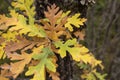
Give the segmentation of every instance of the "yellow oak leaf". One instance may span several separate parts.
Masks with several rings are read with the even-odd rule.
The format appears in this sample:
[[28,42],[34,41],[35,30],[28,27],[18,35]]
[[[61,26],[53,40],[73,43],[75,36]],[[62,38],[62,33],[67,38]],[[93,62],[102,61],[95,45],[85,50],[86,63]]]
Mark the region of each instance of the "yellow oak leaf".
[[27,24],[27,20],[24,16],[19,14],[17,18],[18,20],[18,21],[15,26],[11,27],[10,30],[11,31],[19,31],[19,34],[29,34],[27,35],[32,36],[45,37],[46,36],[44,30],[40,27],[35,26],[37,25],[31,25]]
[[16,41],[17,39],[16,40],[16,35],[18,35],[18,33],[16,32],[7,31],[7,33],[2,34],[2,37],[6,40],[4,41],[9,41],[7,42],[12,41]]
[[71,17],[70,16],[67,20],[67,23],[65,25],[66,29],[67,27],[69,31],[70,29],[71,33],[73,30],[73,26],[71,25],[73,25],[78,28],[81,26],[79,25],[83,25],[83,23],[87,20],[84,18],[80,18],[79,19],[80,15],[81,14],[77,13],[76,14]]
[[68,51],[72,56],[73,60],[78,61],[82,61],[87,64],[87,62],[88,64],[90,59],[91,61],[91,58],[88,53],[90,51],[88,49],[83,46],[79,47],[74,47],[68,50],[70,51]]
[[[78,61],[82,61],[86,63],[90,60],[86,60],[89,59],[90,56],[89,55],[85,55],[90,51],[88,49],[83,46],[79,47],[75,46],[77,44],[76,39],[71,39],[73,40],[69,40],[65,42],[65,43],[60,41],[56,42],[55,43],[56,48],[60,48],[58,50],[58,52],[62,58],[65,57],[67,52],[69,52],[71,55],[73,59],[73,60]],[[72,48],[72,46],[73,46],[73,47]],[[91,58],[90,57],[90,59],[91,59]]]
[[76,43],[76,39],[71,39],[73,40],[67,40],[65,43],[61,41],[58,41],[54,43],[56,47],[56,48],[60,48],[58,51],[58,52],[62,58],[66,56],[66,51],[70,52],[69,51],[69,50],[73,51],[71,50],[72,48],[68,46],[74,46]]
[[33,5],[34,1],[35,0],[17,0],[19,1],[14,1],[12,2],[12,6],[14,6],[14,8],[18,8],[22,11],[25,11],[27,16],[28,16],[29,20],[29,24],[32,25],[34,24],[34,20],[35,12],[35,6]]

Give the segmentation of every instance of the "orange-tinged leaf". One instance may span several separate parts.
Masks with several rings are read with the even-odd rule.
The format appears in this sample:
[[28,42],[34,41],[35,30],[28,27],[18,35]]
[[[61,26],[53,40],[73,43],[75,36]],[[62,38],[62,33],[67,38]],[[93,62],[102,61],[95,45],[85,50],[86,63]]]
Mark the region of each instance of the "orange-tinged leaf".
[[2,76],[0,76],[0,80],[9,80],[9,79]]
[[59,76],[60,74],[56,72],[57,73],[50,72],[50,75],[48,76],[52,77],[52,80],[60,80]]
[[[0,68],[2,68],[0,76],[7,77],[5,78],[10,77],[13,75],[9,70],[4,68],[3,67]],[[10,65],[5,65],[4,67],[6,66],[7,67]],[[4,65],[3,63],[2,67],[3,65]]]
[[80,40],[84,40],[85,34],[85,30],[80,31],[79,29],[78,31],[74,32],[74,35],[80,39]]
[[12,53],[16,51],[16,50],[20,50],[24,51],[28,49],[30,49],[36,45],[38,42],[39,44],[39,42],[27,40],[27,39],[21,36],[17,36],[17,38],[16,36],[17,42],[13,41],[7,42],[6,45],[5,50],[6,54]]
[[9,18],[4,15],[0,15],[0,30],[5,30],[9,28],[11,26],[16,25],[17,19],[12,17],[10,18]]
[[42,27],[44,28],[46,32],[48,37],[52,40],[59,40],[59,37],[63,35],[66,35],[67,38],[71,36],[70,35],[66,30],[65,27],[63,27],[67,20],[67,17],[66,16],[61,18],[62,14],[63,14],[62,10],[60,11],[59,12],[59,7],[55,7],[57,6],[54,4],[52,6],[48,7],[48,11],[43,12],[45,13],[45,17],[49,20],[44,20],[40,21],[42,22],[44,26]]
[[[0,67],[1,68],[6,70],[11,68],[10,67],[9,64],[5,63],[6,64],[2,64]],[[3,71],[3,75],[4,73],[6,71]]]
[[[50,22],[51,25],[55,26],[56,23],[58,19],[61,17],[62,14],[62,10],[61,11],[59,11],[59,7],[56,7],[56,5],[54,4],[52,6],[49,7],[48,5],[47,9],[48,9],[48,12],[44,12],[47,19],[48,18]],[[59,12],[58,11],[59,11]]]
[[[12,73],[13,75],[14,73],[13,77],[16,78],[19,74],[23,72],[24,70],[25,65],[29,63],[31,60],[32,56],[33,55],[29,54],[23,52],[20,56],[20,54],[9,54],[8,57],[10,57],[11,60],[22,60],[14,63],[11,63],[10,66],[10,70]],[[21,66],[18,66],[19,65]]]
[[4,38],[0,36],[0,45],[6,40]]

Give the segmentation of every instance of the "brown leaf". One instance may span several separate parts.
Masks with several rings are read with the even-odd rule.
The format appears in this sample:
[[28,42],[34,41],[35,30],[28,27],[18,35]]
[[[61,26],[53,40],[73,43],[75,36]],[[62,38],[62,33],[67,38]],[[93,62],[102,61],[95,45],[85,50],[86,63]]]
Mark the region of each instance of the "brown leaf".
[[[43,25],[44,25],[43,28],[44,28],[46,32],[48,37],[52,40],[59,40],[59,37],[62,35],[66,35],[66,37],[70,37],[70,34],[69,35],[67,31],[66,33],[66,29],[67,28],[63,27],[67,20],[67,17],[62,18],[60,22],[59,23],[57,22],[61,17],[63,12],[61,9],[59,12],[59,7],[55,7],[57,6],[54,4],[46,9],[48,9],[48,11],[44,12],[46,17],[49,21],[42,21]],[[69,36],[67,36],[68,34]]]
[[48,44],[48,40],[44,39],[45,38],[40,38],[38,39],[37,37],[33,37],[32,40],[27,40],[27,39],[23,37],[17,36],[16,39],[17,37],[17,42],[15,42],[11,41],[6,43],[5,51],[7,55],[15,52],[18,50],[20,50],[20,52],[23,52],[29,49],[32,49],[35,45],[38,46]]
[[[44,12],[46,18],[48,18],[50,20],[50,23],[51,25],[55,26],[56,23],[58,18],[59,19],[61,16],[62,15],[62,10],[61,11],[59,11],[59,7],[56,7],[56,5],[54,4],[52,6],[49,7],[49,6],[47,8],[48,9],[48,12]],[[59,12],[58,11],[59,11]]]
[[0,45],[5,41],[4,38],[0,37]]
[[60,80],[59,75],[59,73],[55,72],[57,73],[50,72],[50,77],[52,77],[52,80]]
[[31,60],[30,64],[27,65],[29,66],[35,66],[41,61],[35,60]]
[[6,69],[10,69],[10,66],[6,63],[2,65],[1,64],[0,68],[8,70]]
[[0,76],[0,80],[9,80],[9,79],[2,76]]
[[84,40],[85,34],[85,30],[80,31],[79,29],[78,31],[74,32],[74,35],[80,39],[80,40]]
[[[32,45],[32,48],[33,46],[38,43],[33,42],[29,40],[26,39],[21,37],[17,37],[18,40],[18,42],[13,42],[13,41],[9,42],[6,44],[5,50],[6,54],[14,53],[16,50],[20,50],[26,48],[25,50],[29,48],[31,48],[31,45]],[[28,47],[29,45],[30,47]],[[26,48],[27,46],[28,48]],[[34,45],[33,45],[34,44]]]
[[15,18],[9,18],[4,15],[0,15],[0,30],[5,30],[9,28],[10,26],[15,25],[16,25],[17,19]]
[[14,73],[13,78],[16,78],[19,74],[23,72],[24,70],[25,65],[29,63],[30,62],[32,57],[31,58],[32,54],[22,53],[21,55],[19,54],[11,54],[7,56],[9,56],[11,60],[18,60],[22,59],[23,60],[13,63],[10,64],[10,70],[12,73],[13,75]]
[[[6,77],[10,77],[14,75],[7,69],[4,69],[2,68],[0,76]],[[0,78],[0,80],[1,80],[1,79]]]

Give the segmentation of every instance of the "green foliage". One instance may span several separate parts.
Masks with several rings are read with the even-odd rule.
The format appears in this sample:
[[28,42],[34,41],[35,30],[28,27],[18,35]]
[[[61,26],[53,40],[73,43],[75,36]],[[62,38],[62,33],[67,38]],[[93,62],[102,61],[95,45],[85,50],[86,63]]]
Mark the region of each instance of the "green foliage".
[[[42,28],[38,28],[38,26],[34,24],[35,20],[34,18],[35,14],[35,6],[31,6],[33,5],[33,0],[28,1],[28,0],[27,1],[23,0],[19,0],[17,1],[12,3],[12,5],[16,8],[14,9],[18,8],[20,10],[25,12],[25,15],[29,16],[28,17],[28,19],[22,15],[18,14],[17,15],[15,11],[12,11],[11,15],[17,18],[18,20],[19,21],[15,24],[17,25],[15,26],[10,29],[11,31],[20,30],[19,33],[21,34],[25,34],[29,33],[29,36],[36,36],[37,35],[39,37],[45,37],[45,34],[43,29]],[[28,24],[27,22],[28,20]],[[14,16],[15,15],[17,16]]]
[[87,74],[82,75],[82,79],[83,78],[87,80],[105,80],[105,78],[107,74],[103,74],[103,75],[97,72],[95,71],[97,70],[93,70],[90,72],[85,73]]
[[[25,76],[34,76],[30,79],[33,80],[46,80],[46,71],[51,76],[53,80],[60,80],[57,70],[56,71],[57,65],[57,58],[55,54],[59,54],[62,59],[66,56],[66,53],[69,53],[72,57],[74,61],[85,64],[85,66],[83,64],[81,68],[84,68],[83,71],[89,71],[89,73],[84,73],[82,76],[83,79],[91,80],[95,80],[99,79],[102,80],[105,78],[101,74],[97,72],[96,67],[100,66],[99,67],[103,70],[102,61],[96,59],[89,51],[86,47],[81,44],[78,43],[77,38],[73,38],[72,35],[73,30],[75,34],[75,35],[81,38],[83,38],[84,34],[79,31],[74,31],[74,29],[72,25],[77,28],[79,29],[80,27],[86,20],[85,18],[79,18],[81,14],[77,13],[74,15],[69,15],[70,11],[66,12],[64,12],[61,10],[54,4],[50,6],[47,7],[48,11],[44,12],[46,18],[44,19],[40,19],[38,22],[42,24],[35,23],[35,17],[34,19],[35,13],[34,0],[16,0],[18,1],[13,1],[12,5],[13,5],[14,9],[10,10],[10,17],[8,17],[4,15],[0,15],[0,60],[4,59],[9,59],[9,62],[2,63],[0,66],[1,69],[0,76],[2,76],[1,80],[2,79],[6,77],[11,77],[15,79],[22,73],[25,72]],[[89,66],[90,70],[86,70],[88,69],[83,67]],[[60,36],[65,36],[64,39]],[[93,76],[92,72],[93,73],[95,74]],[[23,13],[18,13],[21,12]],[[26,70],[27,67],[27,72]]]
[[42,53],[40,53],[33,55],[33,59],[37,60],[41,60],[40,61],[36,66],[30,66],[28,71],[27,71],[25,75],[28,76],[34,74],[34,76],[32,80],[45,80],[45,73],[46,69],[53,72],[56,72],[56,67],[54,63],[53,62],[51,57],[54,56],[54,53],[47,47],[42,49]]
[[[76,43],[76,39],[72,39],[74,40],[70,40],[66,41],[63,45],[63,41],[62,43],[61,41],[55,42],[56,49],[57,48],[61,47],[60,48],[58,51],[58,54],[59,52],[62,58],[66,56],[66,52],[69,51],[70,53],[75,51],[72,51],[77,49],[78,52],[79,49],[73,47],[72,49],[70,46],[74,46]],[[73,54],[74,54],[74,53],[73,52]]]

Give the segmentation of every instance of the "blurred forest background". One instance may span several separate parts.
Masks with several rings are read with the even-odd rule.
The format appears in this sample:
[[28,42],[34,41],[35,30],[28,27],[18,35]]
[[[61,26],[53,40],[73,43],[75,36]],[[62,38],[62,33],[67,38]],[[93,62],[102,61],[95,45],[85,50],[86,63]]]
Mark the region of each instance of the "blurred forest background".
[[106,71],[110,80],[120,80],[120,49],[120,0],[96,0],[96,2],[93,6],[89,7],[87,15],[88,20],[87,23],[87,30],[86,39],[87,45],[91,51],[95,54],[97,58],[102,60],[104,64],[105,68],[105,73]]
[[[86,32],[85,43],[88,48],[92,51],[97,58],[102,60],[105,67],[105,71],[108,75],[108,80],[120,80],[120,47],[120,0],[96,0],[95,3],[88,6],[87,17],[88,20],[86,24],[87,24]],[[0,0],[0,14],[9,12],[7,10],[7,9],[10,4],[10,1],[13,1],[11,0]],[[91,1],[93,0],[88,0]]]

